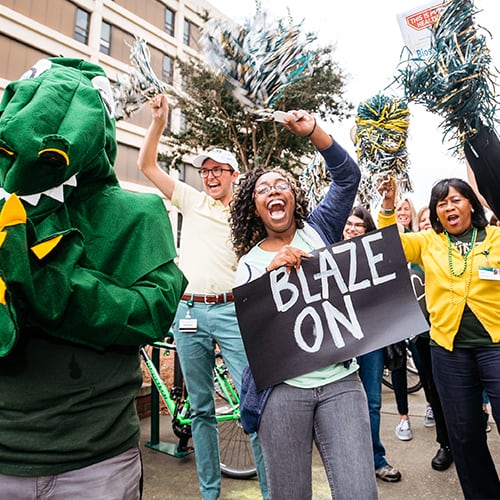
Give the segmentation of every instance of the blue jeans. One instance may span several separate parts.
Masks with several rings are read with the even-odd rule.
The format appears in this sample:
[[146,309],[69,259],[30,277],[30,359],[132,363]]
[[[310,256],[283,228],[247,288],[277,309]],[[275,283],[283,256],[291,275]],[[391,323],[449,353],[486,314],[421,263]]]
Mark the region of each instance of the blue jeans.
[[265,406],[258,432],[265,460],[270,500],[307,500],[312,498],[312,447],[314,441],[322,458],[332,495],[337,500],[357,499],[370,500],[378,497],[370,439],[370,431],[366,397],[358,375],[354,373],[338,381],[312,389],[302,389],[283,383],[274,387]]
[[431,346],[432,364],[435,382],[441,402],[445,418],[452,452],[461,486],[466,499],[500,499],[500,481],[487,444],[484,415],[482,408],[483,390],[488,394],[495,424],[500,425],[500,348],[491,347],[483,348],[456,348],[451,352],[436,346]]
[[1,498],[12,500],[40,500],[44,499],[57,500],[82,500],[95,499],[118,500],[139,500],[141,496],[140,485],[142,470],[139,448],[135,446],[119,455],[86,467],[51,476],[29,477],[12,476],[0,474],[0,482]]
[[[218,433],[215,412],[213,369],[215,361],[214,342],[219,345],[223,358],[238,392],[241,386],[241,377],[243,369],[248,363],[236,316],[234,302],[211,305],[197,302],[188,307],[186,300],[180,302],[173,325],[175,341],[191,404],[192,434],[195,450],[195,456],[201,493],[204,500],[214,500],[219,497],[221,485]],[[257,435],[253,434],[251,440],[257,471],[263,497],[267,499],[267,491],[264,462]],[[191,318],[197,318],[197,329],[195,333],[180,332],[178,328],[180,319],[185,318],[188,310]]]
[[380,416],[382,401],[381,391],[384,366],[383,348],[358,357],[357,361],[359,365],[359,375],[366,393],[368,404],[371,433],[373,448],[375,471],[388,464],[385,456],[385,449],[380,438]]

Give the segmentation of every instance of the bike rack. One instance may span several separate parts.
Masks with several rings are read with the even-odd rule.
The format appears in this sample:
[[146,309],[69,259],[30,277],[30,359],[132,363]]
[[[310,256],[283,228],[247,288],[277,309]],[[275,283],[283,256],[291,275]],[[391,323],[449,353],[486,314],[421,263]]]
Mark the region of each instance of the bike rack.
[[[176,458],[182,458],[194,452],[194,448],[187,451],[178,451],[179,444],[160,441],[160,397],[159,392],[155,384],[151,383],[151,406],[150,429],[150,441],[146,442],[145,446],[151,449],[167,454]],[[156,348],[152,349],[151,359],[156,369],[159,371],[160,363],[160,349]]]

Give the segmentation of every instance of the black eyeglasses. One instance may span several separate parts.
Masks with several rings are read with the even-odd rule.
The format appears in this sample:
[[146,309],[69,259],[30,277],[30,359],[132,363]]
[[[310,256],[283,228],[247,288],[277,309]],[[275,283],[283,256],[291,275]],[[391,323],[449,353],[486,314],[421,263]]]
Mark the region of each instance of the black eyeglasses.
[[211,169],[201,168],[199,171],[199,175],[203,178],[208,178],[211,173],[214,177],[219,177],[221,176],[223,172],[234,172],[234,170],[220,167],[215,167]]
[[278,192],[282,192],[291,190],[291,186],[286,182],[282,181],[274,185],[270,185],[264,184],[259,186],[254,189],[254,194],[258,196],[264,196],[271,192],[272,190],[276,190]]
[[366,228],[366,225],[364,223],[360,223],[356,222],[355,223],[348,221],[347,220],[345,224],[346,228],[350,228],[353,227],[357,229],[362,229]]

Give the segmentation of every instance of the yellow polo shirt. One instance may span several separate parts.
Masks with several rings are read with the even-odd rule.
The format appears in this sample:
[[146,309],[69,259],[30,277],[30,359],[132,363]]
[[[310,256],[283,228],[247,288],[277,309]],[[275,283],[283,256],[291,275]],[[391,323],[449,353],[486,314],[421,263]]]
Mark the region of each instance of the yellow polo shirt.
[[178,208],[183,217],[180,245],[179,266],[189,281],[185,293],[205,294],[230,292],[234,285],[237,260],[231,243],[229,221],[230,210],[219,201],[183,182],[177,181],[175,185],[171,201],[172,205]]

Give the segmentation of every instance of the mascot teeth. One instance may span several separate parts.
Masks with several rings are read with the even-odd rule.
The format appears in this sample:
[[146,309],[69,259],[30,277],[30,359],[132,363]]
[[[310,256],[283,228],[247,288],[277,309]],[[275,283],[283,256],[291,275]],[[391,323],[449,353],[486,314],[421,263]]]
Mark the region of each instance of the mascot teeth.
[[[37,206],[40,200],[42,195],[46,196],[62,203],[64,202],[64,186],[68,186],[77,187],[77,180],[76,175],[74,175],[60,185],[42,192],[29,195],[20,195],[17,197],[33,206]],[[7,199],[11,193],[9,193],[2,188],[0,188],[0,199]]]

